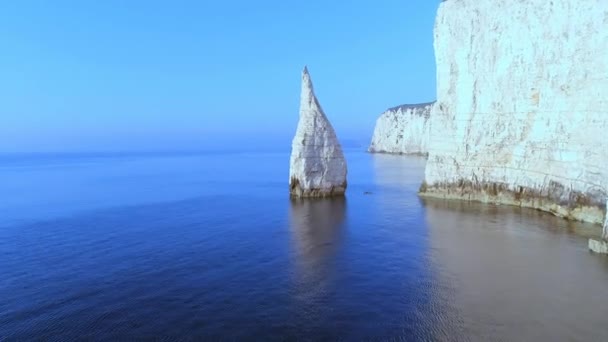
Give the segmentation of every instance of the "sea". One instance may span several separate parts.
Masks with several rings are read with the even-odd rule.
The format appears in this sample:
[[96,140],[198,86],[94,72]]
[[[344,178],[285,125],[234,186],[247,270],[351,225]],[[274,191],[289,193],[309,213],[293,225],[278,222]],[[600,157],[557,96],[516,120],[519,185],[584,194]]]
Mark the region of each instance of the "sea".
[[599,236],[599,226],[571,222],[537,211],[513,207],[420,198],[417,193],[424,174],[425,158],[365,153],[362,149],[345,149],[348,166],[348,190],[345,198],[314,200],[291,200],[288,191],[289,151],[248,152],[230,151],[139,153],[3,154],[0,158],[0,341],[551,341],[608,341],[608,257],[591,254],[587,248],[588,236]]

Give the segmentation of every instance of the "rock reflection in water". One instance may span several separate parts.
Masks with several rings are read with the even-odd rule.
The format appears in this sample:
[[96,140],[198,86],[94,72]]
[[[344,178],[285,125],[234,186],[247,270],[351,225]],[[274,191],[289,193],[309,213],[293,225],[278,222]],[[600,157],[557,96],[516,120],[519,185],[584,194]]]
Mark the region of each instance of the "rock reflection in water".
[[332,273],[332,267],[335,261],[335,255],[341,244],[342,232],[346,209],[346,198],[341,197],[337,198],[317,199],[292,199],[290,210],[290,228],[294,246],[296,295],[300,300],[310,303],[330,291],[330,284],[333,280]]

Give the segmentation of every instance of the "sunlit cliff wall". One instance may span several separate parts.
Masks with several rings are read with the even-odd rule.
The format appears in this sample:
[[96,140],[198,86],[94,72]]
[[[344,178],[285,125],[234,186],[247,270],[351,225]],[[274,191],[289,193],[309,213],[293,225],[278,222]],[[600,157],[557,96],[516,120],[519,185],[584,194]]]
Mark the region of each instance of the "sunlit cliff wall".
[[568,218],[604,224],[608,186],[608,0],[449,0],[441,3],[435,25],[435,49],[437,69],[437,101],[430,116],[429,155],[421,195],[511,204],[540,209]]

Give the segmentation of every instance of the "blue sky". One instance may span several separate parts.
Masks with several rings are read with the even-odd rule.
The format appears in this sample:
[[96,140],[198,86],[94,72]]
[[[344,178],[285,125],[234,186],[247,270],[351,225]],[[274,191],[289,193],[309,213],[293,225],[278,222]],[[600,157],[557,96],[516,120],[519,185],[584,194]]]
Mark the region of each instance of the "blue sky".
[[288,1],[283,0],[117,1],[0,1],[0,39],[3,43],[0,57],[0,152],[51,151],[195,150],[211,149],[246,143],[250,146],[289,143],[297,125],[301,68],[308,65],[320,101],[341,139],[355,139],[366,143],[371,136],[376,118],[385,108],[405,103],[425,102],[435,99],[435,65],[432,45],[434,18],[439,1],[418,0]]

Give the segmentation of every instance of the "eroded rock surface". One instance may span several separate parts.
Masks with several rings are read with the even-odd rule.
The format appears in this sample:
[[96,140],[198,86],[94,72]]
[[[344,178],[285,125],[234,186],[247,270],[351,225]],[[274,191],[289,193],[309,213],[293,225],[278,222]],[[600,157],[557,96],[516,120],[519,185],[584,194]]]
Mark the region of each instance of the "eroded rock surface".
[[322,109],[315,95],[312,82],[306,67],[302,74],[302,83],[300,105],[300,115],[297,130],[292,145],[292,151],[290,161],[290,177],[289,186],[291,195],[295,197],[320,197],[343,196],[347,186],[347,168],[342,149],[334,130]]

